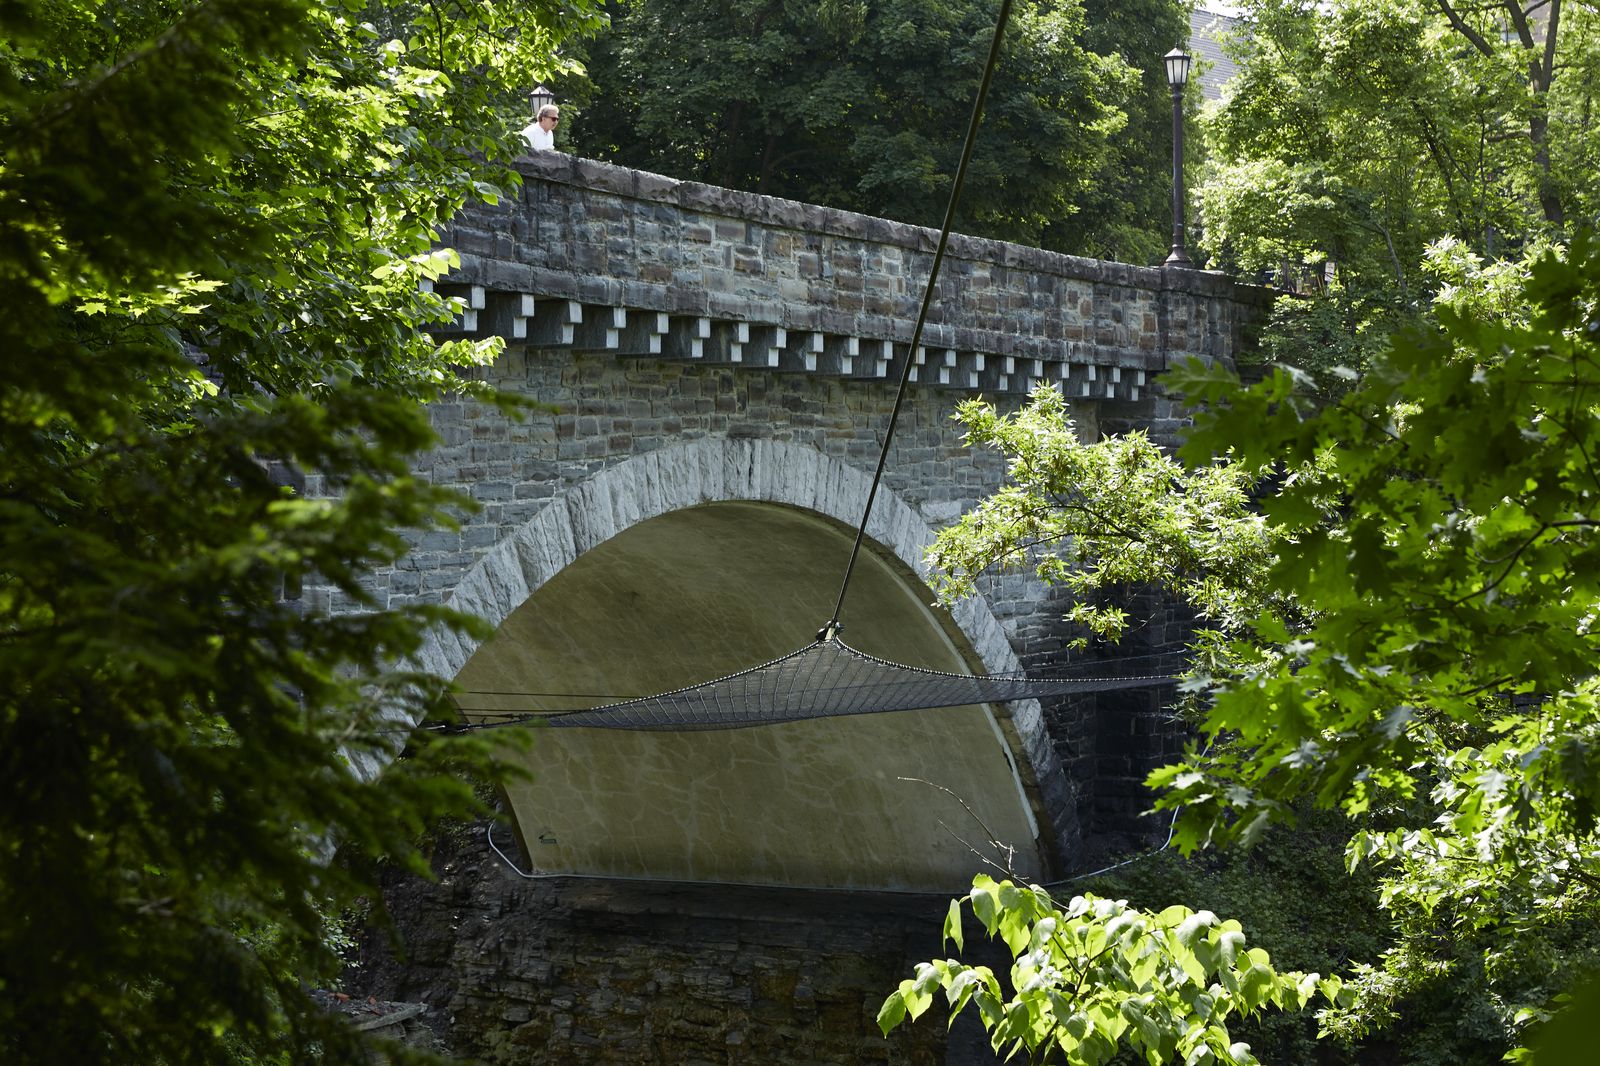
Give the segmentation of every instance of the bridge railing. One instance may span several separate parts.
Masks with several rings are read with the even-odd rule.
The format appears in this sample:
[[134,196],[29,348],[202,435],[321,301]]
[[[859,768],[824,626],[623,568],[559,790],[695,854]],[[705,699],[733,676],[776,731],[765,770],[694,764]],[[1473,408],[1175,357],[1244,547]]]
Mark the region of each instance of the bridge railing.
[[1042,380],[1059,384],[1072,399],[1137,400],[1149,377],[1183,355],[1231,360],[1272,299],[1269,291],[1205,271],[1104,262],[958,234],[952,238],[923,342],[914,354],[907,348],[936,243],[937,231],[854,213],[694,183],[554,153],[542,153],[517,162],[525,183],[518,198],[463,213],[442,239],[461,254],[461,267],[438,286],[461,302],[460,332],[503,336],[512,344],[866,379],[896,380],[907,357],[918,384],[988,393],[1025,392]]

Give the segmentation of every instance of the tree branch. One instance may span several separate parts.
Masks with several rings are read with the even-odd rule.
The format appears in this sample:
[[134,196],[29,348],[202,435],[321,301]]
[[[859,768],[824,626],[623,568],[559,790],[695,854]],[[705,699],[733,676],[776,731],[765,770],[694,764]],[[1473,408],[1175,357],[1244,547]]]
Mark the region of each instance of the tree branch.
[[1468,601],[1493,590],[1508,577],[1523,553],[1536,542],[1541,535],[1551,527],[1546,523],[1542,523],[1508,558],[1505,567],[1496,578],[1472,592],[1453,600],[1447,601],[1446,606],[1451,608],[1460,606]]
[[1437,0],[1440,9],[1449,21],[1454,29],[1464,37],[1478,50],[1486,57],[1493,57],[1495,53],[1493,46],[1473,28],[1465,22],[1452,6],[1449,0]]

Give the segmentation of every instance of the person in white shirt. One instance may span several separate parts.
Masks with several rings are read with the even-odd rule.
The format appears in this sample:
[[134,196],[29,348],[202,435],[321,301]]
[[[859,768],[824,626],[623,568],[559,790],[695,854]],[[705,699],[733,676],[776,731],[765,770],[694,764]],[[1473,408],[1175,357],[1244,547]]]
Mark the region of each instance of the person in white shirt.
[[521,133],[528,143],[532,151],[554,151],[553,133],[559,122],[559,110],[556,105],[548,104],[540,108],[535,121],[523,129]]

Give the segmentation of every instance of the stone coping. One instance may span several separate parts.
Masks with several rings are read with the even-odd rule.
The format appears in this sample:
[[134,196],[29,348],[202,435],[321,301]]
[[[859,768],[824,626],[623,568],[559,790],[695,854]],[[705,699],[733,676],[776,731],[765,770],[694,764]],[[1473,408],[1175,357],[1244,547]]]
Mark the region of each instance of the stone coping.
[[[886,244],[932,254],[937,248],[939,230],[844,210],[674,178],[556,152],[522,155],[513,166],[527,180],[542,181],[605,192],[626,198],[808,232]],[[1176,267],[1145,267],[1066,254],[998,240],[953,233],[946,249],[949,257],[1154,291],[1174,291],[1247,303],[1270,303],[1273,293],[1263,287],[1236,280],[1220,272]]]

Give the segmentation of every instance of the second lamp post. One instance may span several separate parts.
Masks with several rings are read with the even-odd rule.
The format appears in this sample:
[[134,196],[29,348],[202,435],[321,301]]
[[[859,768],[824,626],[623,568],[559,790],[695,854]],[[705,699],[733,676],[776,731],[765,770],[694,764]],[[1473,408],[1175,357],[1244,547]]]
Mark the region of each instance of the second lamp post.
[[1171,250],[1163,265],[1188,267],[1192,265],[1185,248],[1185,203],[1183,165],[1184,145],[1183,96],[1192,60],[1190,56],[1177,47],[1164,56],[1164,61],[1167,79],[1172,94],[1173,114],[1172,200],[1173,212],[1173,232]]

